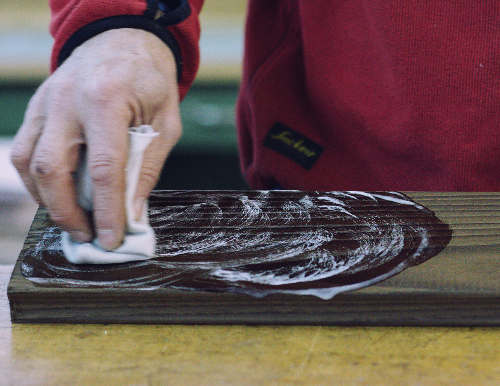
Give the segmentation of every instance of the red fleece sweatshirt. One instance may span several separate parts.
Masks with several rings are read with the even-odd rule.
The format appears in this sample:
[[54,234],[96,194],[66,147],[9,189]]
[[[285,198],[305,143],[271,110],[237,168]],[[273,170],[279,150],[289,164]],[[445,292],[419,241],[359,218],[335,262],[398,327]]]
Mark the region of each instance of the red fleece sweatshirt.
[[[286,188],[328,190],[430,190],[453,191],[500,191],[500,6],[498,0],[440,0],[424,2],[415,0],[250,0],[246,30],[244,70],[237,110],[242,170],[251,186],[257,188]],[[52,66],[56,66],[69,56],[73,48],[92,36],[109,28],[134,27],[149,30],[164,40],[174,51],[180,71],[180,92],[183,97],[194,79],[198,64],[199,14],[204,0],[145,1],[141,0],[51,0],[53,15],[51,30],[55,38]]]

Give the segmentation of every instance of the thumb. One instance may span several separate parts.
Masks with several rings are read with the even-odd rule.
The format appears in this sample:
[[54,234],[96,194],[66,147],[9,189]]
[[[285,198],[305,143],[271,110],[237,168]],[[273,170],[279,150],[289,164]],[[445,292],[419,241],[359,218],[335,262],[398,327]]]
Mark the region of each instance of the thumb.
[[159,134],[151,143],[144,153],[140,175],[134,198],[134,205],[135,219],[139,220],[142,215],[145,203],[150,193],[157,183],[162,169],[166,159],[171,151],[179,140],[182,133],[182,126],[178,107],[173,111],[171,110],[160,113],[153,121],[152,126]]

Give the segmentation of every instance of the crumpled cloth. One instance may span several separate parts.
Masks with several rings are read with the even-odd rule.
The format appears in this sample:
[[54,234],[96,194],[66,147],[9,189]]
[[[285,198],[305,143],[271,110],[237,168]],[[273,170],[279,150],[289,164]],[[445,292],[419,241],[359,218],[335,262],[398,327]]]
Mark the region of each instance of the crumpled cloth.
[[[140,174],[144,152],[153,139],[158,135],[149,124],[129,129],[129,151],[126,169],[126,230],[124,240],[121,246],[111,252],[102,248],[96,238],[91,242],[81,243],[73,241],[67,232],[62,232],[62,248],[66,258],[70,262],[76,264],[102,264],[121,263],[140,260],[146,260],[154,257],[155,245],[155,234],[149,223],[146,202],[140,221],[134,221],[134,209],[133,200]],[[93,211],[93,201],[92,197],[93,187],[87,167],[87,160],[85,153],[81,158],[79,167],[76,176],[78,199],[79,205],[87,211]]]

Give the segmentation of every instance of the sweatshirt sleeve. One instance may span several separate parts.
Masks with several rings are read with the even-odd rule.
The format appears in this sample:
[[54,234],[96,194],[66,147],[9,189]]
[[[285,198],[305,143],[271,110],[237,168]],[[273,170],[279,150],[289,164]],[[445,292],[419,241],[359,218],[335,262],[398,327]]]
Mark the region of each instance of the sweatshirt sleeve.
[[50,31],[54,39],[54,43],[51,59],[51,71],[53,71],[69,57],[75,48],[87,40],[107,30],[119,28],[136,28],[145,30],[154,34],[170,47],[175,57],[177,66],[179,82],[179,92],[182,100],[195,78],[199,64],[199,45],[200,29],[198,16],[205,0],[167,0],[163,1],[151,0],[50,0],[51,18]]

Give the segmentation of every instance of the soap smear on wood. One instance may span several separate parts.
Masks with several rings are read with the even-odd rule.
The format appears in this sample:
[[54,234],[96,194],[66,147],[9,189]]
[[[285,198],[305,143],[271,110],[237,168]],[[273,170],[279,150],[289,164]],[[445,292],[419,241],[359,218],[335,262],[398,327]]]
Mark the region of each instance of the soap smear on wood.
[[400,192],[369,192],[233,191],[160,191],[153,193],[150,199],[150,221],[156,235],[157,243],[155,258],[147,261],[113,265],[81,266],[72,265],[63,259],[58,245],[60,238],[57,228],[48,228],[35,248],[24,254],[22,272],[26,277],[42,285],[92,287],[131,287],[141,289],[165,287],[187,290],[220,291],[243,293],[259,297],[275,293],[288,293],[317,296],[327,300],[339,293],[368,286],[392,276],[411,266],[419,264],[434,256],[446,247],[451,238],[451,229],[430,211]]

